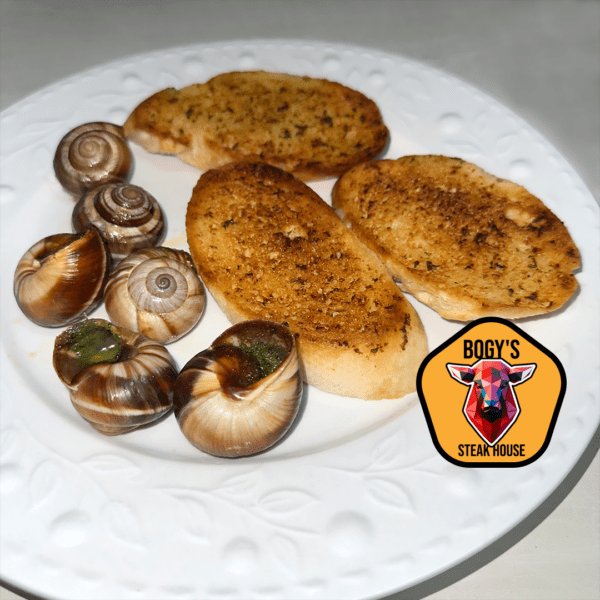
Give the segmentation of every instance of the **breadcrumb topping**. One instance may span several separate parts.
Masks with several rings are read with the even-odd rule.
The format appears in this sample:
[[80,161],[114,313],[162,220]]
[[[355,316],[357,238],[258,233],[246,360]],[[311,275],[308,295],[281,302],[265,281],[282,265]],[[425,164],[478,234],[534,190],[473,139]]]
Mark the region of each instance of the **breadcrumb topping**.
[[353,348],[358,352],[385,352],[387,335],[400,332],[406,337],[411,324],[406,301],[379,260],[358,242],[326,203],[309,188],[289,175],[266,165],[248,164],[205,173],[194,190],[187,214],[188,242],[198,270],[208,287],[215,286],[235,308],[250,318],[265,318],[284,323],[296,334],[311,340],[327,341],[333,345]]

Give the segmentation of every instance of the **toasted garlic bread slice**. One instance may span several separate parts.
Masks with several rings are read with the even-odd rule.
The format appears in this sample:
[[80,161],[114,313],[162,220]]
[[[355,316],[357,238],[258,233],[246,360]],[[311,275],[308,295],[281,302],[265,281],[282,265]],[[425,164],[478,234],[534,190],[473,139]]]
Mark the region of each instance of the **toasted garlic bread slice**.
[[341,218],[364,243],[377,253],[404,290],[448,319],[465,321],[486,316],[520,318],[554,311],[563,305],[577,289],[577,282],[573,273],[580,265],[579,252],[564,225],[541,201],[519,185],[493,176],[475,165],[458,159],[439,156],[409,156],[394,160],[375,161],[352,168],[336,182],[332,194],[332,205]]
[[328,204],[310,188],[287,172],[266,164],[245,162],[231,164],[203,173],[195,187],[187,209],[186,226],[189,249],[198,272],[217,303],[231,322],[260,318],[287,324],[296,337],[305,380],[320,389],[340,395],[371,399],[398,398],[416,390],[416,372],[427,353],[426,337],[417,313],[404,297],[379,259],[346,228]]
[[355,164],[377,157],[388,143],[389,134],[376,104],[357,91],[328,80],[259,71],[223,73],[204,83],[191,85],[180,90],[169,88],[154,94],[134,109],[124,125],[126,137],[152,153],[174,154],[184,161],[202,170],[218,167],[230,162],[244,160],[264,161],[288,171],[304,180],[314,180],[337,176]]

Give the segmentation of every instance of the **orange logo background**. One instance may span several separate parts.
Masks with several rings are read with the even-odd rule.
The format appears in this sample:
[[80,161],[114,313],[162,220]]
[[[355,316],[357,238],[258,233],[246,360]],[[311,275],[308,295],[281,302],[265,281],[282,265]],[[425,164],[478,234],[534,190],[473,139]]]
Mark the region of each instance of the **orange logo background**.
[[[473,322],[431,353],[422,364],[418,375],[417,388],[434,443],[439,452],[451,462],[464,466],[522,466],[539,458],[548,445],[566,388],[566,379],[563,367],[553,354],[511,322],[495,318],[487,318]],[[535,363],[535,372],[529,379],[512,387],[520,408],[520,413],[499,441],[491,446],[482,439],[463,412],[470,387],[452,378],[447,368],[447,364],[462,364],[472,366],[482,359],[501,359],[512,366]]]

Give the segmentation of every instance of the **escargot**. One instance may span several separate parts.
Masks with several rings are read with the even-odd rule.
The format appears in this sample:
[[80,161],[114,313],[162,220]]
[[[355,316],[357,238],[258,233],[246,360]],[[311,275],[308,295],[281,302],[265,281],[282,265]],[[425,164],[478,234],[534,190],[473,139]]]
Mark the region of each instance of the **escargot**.
[[73,129],[62,138],[57,147],[53,162],[54,170],[57,178],[65,190],[78,198],[86,191],[96,186],[121,180],[128,180],[132,171],[132,155],[125,138],[122,127],[107,122],[94,122],[81,125]]
[[96,187],[84,194],[75,205],[72,215],[72,230],[78,232],[92,225],[96,227],[107,243],[113,259],[117,262],[138,249],[159,245],[163,240],[165,233],[165,220],[163,212],[157,200],[143,188],[124,182],[118,182]]
[[43,238],[26,251],[18,263],[14,275],[13,288],[16,301],[23,313],[36,324],[48,327],[56,327],[69,325],[89,314],[101,303],[111,267],[111,257],[104,241],[96,229],[91,226],[82,233],[73,234],[67,233],[56,234]]
[[105,307],[109,317],[114,324],[139,332],[151,339],[167,344],[178,339],[190,331],[200,319],[205,308],[206,298],[204,287],[194,267],[191,257],[187,252],[164,247],[140,249],[126,257],[112,272],[107,284],[105,294]]
[[209,348],[197,354],[183,367],[176,381],[174,392],[174,413],[184,435],[191,444],[209,454],[222,457],[237,457],[253,455],[269,448],[286,434],[298,414],[303,388],[294,336],[286,326],[266,320],[258,319],[241,322],[228,329],[216,339]]
[[106,435],[119,435],[156,421],[172,409],[173,388],[178,372],[174,359],[165,347],[137,333],[118,327],[103,319],[88,319],[75,324],[65,330],[56,338],[53,353],[53,366],[61,382],[68,388],[74,409],[96,430]]

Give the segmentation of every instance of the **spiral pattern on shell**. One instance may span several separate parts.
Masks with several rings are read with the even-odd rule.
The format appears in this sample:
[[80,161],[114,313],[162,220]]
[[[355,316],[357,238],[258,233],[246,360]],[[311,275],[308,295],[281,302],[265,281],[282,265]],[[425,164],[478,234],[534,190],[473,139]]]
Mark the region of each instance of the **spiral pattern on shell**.
[[[172,409],[173,389],[178,370],[174,359],[164,346],[141,335],[118,327],[102,319],[91,319],[66,329],[56,338],[53,355],[53,365],[60,380],[68,389],[72,403],[77,412],[98,431],[106,435],[119,435],[152,423],[164,416]],[[121,346],[117,362],[102,362],[82,367],[81,362],[72,350],[73,331],[77,328],[85,327],[89,324],[99,324],[118,336]]]
[[74,231],[80,231],[92,225],[96,227],[107,243],[112,256],[117,262],[138,249],[159,245],[164,238],[166,225],[164,214],[157,200],[143,188],[127,183],[120,182],[105,185],[93,189],[83,195],[75,205],[72,216],[72,226]]
[[49,327],[57,327],[71,324],[89,314],[101,303],[111,267],[111,257],[103,240],[95,228],[90,228],[80,234],[58,234],[46,237],[35,244],[24,254],[17,265],[14,276],[13,287],[15,298],[20,308],[27,317],[38,325]]
[[[270,448],[286,434],[297,416],[301,402],[303,386],[294,338],[290,331],[282,325],[264,320],[252,320],[240,323],[227,330],[208,349],[197,354],[182,369],[176,381],[174,392],[174,411],[181,430],[190,443],[199,449],[214,456],[227,457],[249,456]],[[258,342],[280,345],[286,354],[277,368],[265,377],[255,380],[255,364],[241,347]]]
[[175,341],[190,331],[200,320],[206,304],[206,295],[204,287],[194,268],[191,257],[187,252],[163,247],[141,249],[126,257],[115,269],[108,280],[105,295],[105,307],[110,318],[115,324],[141,333],[147,337],[165,344]]
[[112,182],[129,179],[132,171],[132,155],[124,136],[122,127],[110,123],[100,122],[94,122],[78,126],[65,135],[58,144],[53,161],[54,169],[57,178],[65,190],[78,197],[86,191],[94,187]]

